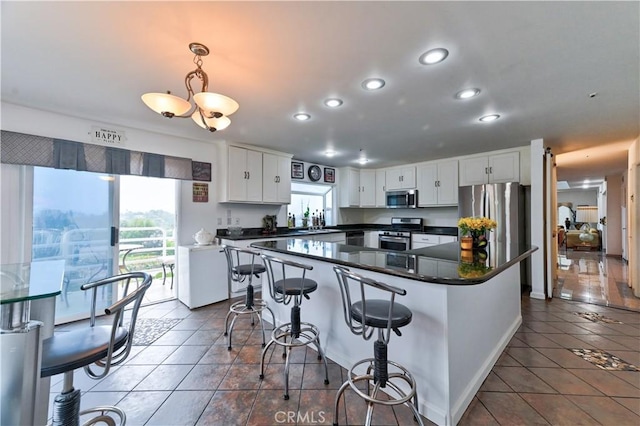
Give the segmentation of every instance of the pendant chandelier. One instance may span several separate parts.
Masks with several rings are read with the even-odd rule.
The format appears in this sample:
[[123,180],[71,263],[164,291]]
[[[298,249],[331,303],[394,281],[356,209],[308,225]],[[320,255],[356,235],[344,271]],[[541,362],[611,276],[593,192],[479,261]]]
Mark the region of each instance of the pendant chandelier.
[[[167,118],[186,118],[191,117],[195,123],[211,132],[224,129],[230,125],[229,115],[233,114],[239,108],[239,104],[231,98],[217,93],[208,92],[208,77],[202,68],[202,57],[209,55],[209,49],[201,43],[190,43],[189,48],[195,55],[193,62],[196,64],[197,68],[186,75],[185,84],[188,95],[186,99],[173,95],[168,91],[164,93],[147,93],[141,96],[142,100],[149,108]],[[191,83],[195,76],[201,83],[200,93],[195,93]],[[195,105],[190,102],[192,97]]]

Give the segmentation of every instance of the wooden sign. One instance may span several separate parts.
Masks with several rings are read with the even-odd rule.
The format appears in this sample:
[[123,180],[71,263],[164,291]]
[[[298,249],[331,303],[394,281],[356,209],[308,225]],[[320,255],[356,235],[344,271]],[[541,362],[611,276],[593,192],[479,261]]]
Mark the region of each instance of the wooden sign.
[[208,202],[208,184],[206,183],[193,183],[193,187],[192,191],[193,197],[193,202]]

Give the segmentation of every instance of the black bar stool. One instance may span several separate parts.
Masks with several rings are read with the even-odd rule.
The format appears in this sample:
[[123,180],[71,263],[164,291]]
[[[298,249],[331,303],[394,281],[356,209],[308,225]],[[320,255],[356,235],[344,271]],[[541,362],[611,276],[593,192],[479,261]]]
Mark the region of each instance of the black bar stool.
[[[259,278],[260,274],[264,273],[266,269],[261,263],[255,263],[255,258],[260,256],[260,252],[226,245],[223,248],[227,259],[228,267],[228,283],[230,292],[232,282],[243,283],[248,277],[248,284],[246,288],[245,300],[236,302],[231,305],[225,319],[225,330],[224,335],[228,337],[228,350],[233,349],[231,344],[233,328],[239,315],[247,314],[251,315],[251,325],[255,327],[254,315],[256,315],[261,326],[262,334],[262,347],[265,347],[266,340],[265,335],[264,324],[262,320],[262,313],[265,309],[270,312],[272,316],[273,326],[275,326],[275,317],[265,300],[254,298],[254,288],[252,284],[253,277]],[[241,263],[245,260],[250,257],[249,263]],[[233,319],[229,327],[229,320],[233,314]]]
[[[106,413],[118,415],[120,425],[126,425],[126,413],[116,406],[102,406],[80,411],[81,391],[73,386],[74,370],[84,367],[86,374],[93,379],[102,379],[107,375],[112,365],[118,365],[124,362],[130,353],[138,311],[146,291],[153,281],[149,274],[141,272],[132,272],[85,284],[79,287],[83,290],[92,290],[92,296],[89,327],[76,329],[68,332],[57,333],[43,342],[43,354],[41,368],[41,378],[64,373],[63,390],[54,400],[53,415],[53,426],[78,425],[80,416],[91,413],[98,413],[98,415],[84,424],[95,424],[100,423],[115,425],[114,418]],[[124,296],[111,306],[105,309],[105,314],[114,316],[111,325],[95,325],[97,294],[98,287],[106,288],[124,282]],[[123,322],[124,309],[132,303],[130,323],[125,326]],[[129,292],[130,279],[141,279],[142,283],[134,290]]]
[[[329,383],[327,362],[320,344],[319,331],[315,325],[301,321],[300,308],[303,297],[309,299],[308,294],[316,290],[318,286],[316,282],[306,277],[306,271],[314,269],[311,266],[262,254],[262,258],[266,267],[271,297],[278,303],[289,305],[293,300],[293,305],[291,309],[291,322],[283,324],[273,330],[270,343],[262,350],[260,379],[264,379],[264,360],[269,347],[274,344],[283,346],[284,352],[282,357],[286,357],[284,373],[285,385],[285,392],[283,396],[285,400],[289,400],[288,385],[290,352],[292,348],[313,344],[318,352],[318,359],[324,360],[325,370],[325,385]],[[274,263],[276,268],[281,270],[281,279],[276,280],[274,273]]]
[[[387,358],[387,346],[392,331],[401,336],[399,328],[408,325],[412,318],[412,312],[405,306],[395,302],[395,295],[406,295],[406,291],[356,274],[343,267],[335,266],[334,269],[340,285],[342,299],[344,318],[352,333],[360,335],[367,341],[371,338],[375,329],[377,329],[377,339],[374,343],[374,358],[363,359],[352,366],[349,372],[347,381],[343,383],[336,395],[334,418],[334,425],[338,426],[338,409],[341,396],[348,387],[367,402],[368,407],[364,424],[369,426],[372,420],[374,404],[391,405],[406,404],[413,411],[416,421],[423,426],[422,420],[418,410],[418,399],[415,380],[407,369]],[[397,395],[396,399],[382,399],[378,397],[381,388],[391,388]],[[368,288],[375,289],[376,296],[382,292],[388,293],[388,299],[368,299],[365,292]],[[364,364],[367,365],[365,375],[355,375],[354,370]],[[366,381],[367,387],[366,394],[356,386],[356,382]],[[398,384],[401,380],[411,388],[406,394]],[[391,373],[388,366],[392,366]]]

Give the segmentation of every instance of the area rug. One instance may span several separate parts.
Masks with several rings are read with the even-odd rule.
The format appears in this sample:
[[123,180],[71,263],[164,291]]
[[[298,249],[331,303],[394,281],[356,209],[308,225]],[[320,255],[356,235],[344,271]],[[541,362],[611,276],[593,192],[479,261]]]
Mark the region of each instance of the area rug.
[[138,346],[145,346],[150,345],[181,321],[181,319],[174,318],[164,319],[142,318],[137,320],[132,344]]
[[613,371],[640,371],[640,368],[623,360],[607,352],[599,350],[583,349],[570,349],[574,354],[604,370]]

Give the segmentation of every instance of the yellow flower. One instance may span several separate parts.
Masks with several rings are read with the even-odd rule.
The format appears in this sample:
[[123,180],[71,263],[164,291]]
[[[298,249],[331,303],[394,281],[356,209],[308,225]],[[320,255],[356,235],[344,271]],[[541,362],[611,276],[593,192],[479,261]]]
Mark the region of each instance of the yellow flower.
[[497,224],[494,220],[484,217],[463,217],[458,221],[458,226],[463,236],[467,235],[471,233],[476,233],[480,234],[484,233],[488,230],[496,228]]

